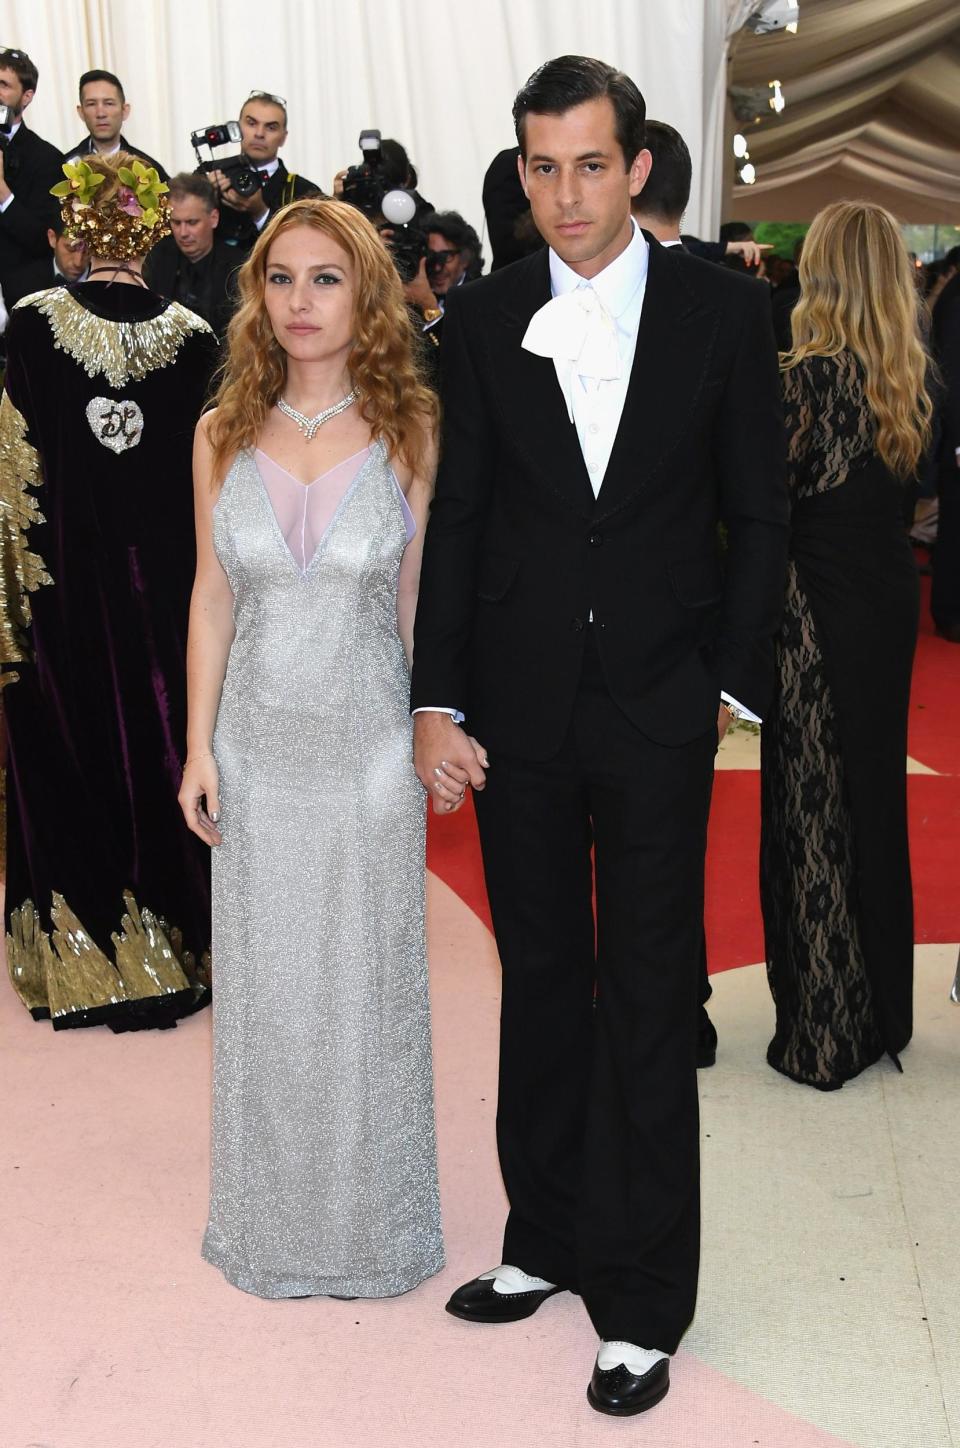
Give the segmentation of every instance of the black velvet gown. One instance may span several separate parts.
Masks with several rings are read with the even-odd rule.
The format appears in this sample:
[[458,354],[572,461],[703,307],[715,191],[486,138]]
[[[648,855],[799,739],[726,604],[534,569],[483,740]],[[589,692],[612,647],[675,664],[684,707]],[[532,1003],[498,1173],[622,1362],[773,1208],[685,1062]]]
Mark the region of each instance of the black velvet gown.
[[793,1079],[821,1089],[836,1089],[888,1051],[896,1059],[912,1031],[913,919],[906,802],[907,713],[920,604],[917,571],[902,521],[903,490],[875,454],[873,419],[865,401],[863,368],[848,351],[834,358],[810,357],[783,375],[785,414],[790,441],[791,551],[785,612],[777,643],[778,693],[762,731],[761,887],[768,977],[776,1008],[776,1032],[767,1052],[770,1064]]
[[203,404],[216,350],[212,332],[198,317],[138,286],[94,281],[29,297],[13,312],[8,333],[8,367],[0,417],[0,653],[8,744],[6,906],[7,954],[12,982],[32,1014],[59,1027],[105,1023],[118,1030],[171,1023],[206,1000],[210,929],[208,850],[184,826],[177,801],[185,734],[185,646],[195,555],[191,471],[192,434]]

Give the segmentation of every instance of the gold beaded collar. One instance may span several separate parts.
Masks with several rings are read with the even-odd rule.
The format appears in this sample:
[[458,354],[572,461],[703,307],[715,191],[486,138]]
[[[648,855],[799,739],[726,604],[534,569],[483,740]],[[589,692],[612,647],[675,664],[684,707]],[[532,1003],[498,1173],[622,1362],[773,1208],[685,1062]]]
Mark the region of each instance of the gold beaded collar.
[[173,361],[187,337],[196,332],[212,332],[207,323],[178,303],[172,301],[157,317],[134,321],[117,321],[105,319],[88,310],[65,287],[56,287],[27,297],[18,305],[31,306],[45,316],[52,330],[57,348],[65,351],[79,363],[91,379],[103,373],[112,387],[121,388],[129,379],[138,380]]

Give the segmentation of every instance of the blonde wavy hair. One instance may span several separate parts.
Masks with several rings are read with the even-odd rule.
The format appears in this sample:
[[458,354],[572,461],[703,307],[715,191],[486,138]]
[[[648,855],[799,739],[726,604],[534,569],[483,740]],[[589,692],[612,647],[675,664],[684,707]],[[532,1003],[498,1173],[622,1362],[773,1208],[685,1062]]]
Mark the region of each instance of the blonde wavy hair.
[[217,410],[210,427],[215,486],[236,452],[255,443],[269,412],[281,395],[286,379],[286,355],[274,335],[264,301],[269,251],[276,239],[295,227],[308,226],[332,239],[346,252],[352,264],[354,293],[354,331],[348,366],[352,382],[360,393],[360,408],[374,438],[383,440],[389,451],[408,467],[416,468],[429,443],[439,413],[435,396],[424,384],[414,358],[415,331],[405,304],[401,282],[387,249],[370,222],[353,206],[334,200],[307,197],[284,208],[268,222],[238,275],[240,302],[227,331],[227,354],[214,400]]
[[876,449],[885,466],[901,480],[914,475],[931,439],[933,407],[925,385],[931,364],[921,338],[920,319],[922,305],[898,224],[890,212],[873,203],[840,201],[830,204],[817,214],[805,238],[799,266],[801,295],[792,316],[793,349],[781,356],[781,369],[788,370],[808,356],[835,356],[847,349],[858,358],[865,372],[865,397],[876,424]]

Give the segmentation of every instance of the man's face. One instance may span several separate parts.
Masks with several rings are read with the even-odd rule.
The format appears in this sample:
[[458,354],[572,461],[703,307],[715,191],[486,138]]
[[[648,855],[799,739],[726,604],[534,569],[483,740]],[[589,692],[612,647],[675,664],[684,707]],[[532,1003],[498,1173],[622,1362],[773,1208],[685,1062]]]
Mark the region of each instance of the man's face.
[[438,296],[444,295],[459,283],[466,270],[468,262],[465,254],[457,249],[441,232],[429,232],[428,237],[427,273],[433,293]]
[[192,261],[200,260],[209,253],[213,246],[215,233],[219,220],[219,210],[215,208],[208,209],[202,198],[186,195],[172,198],[170,205],[170,216],[171,228],[175,243],[182,254]]
[[269,101],[253,100],[244,104],[239,121],[242,134],[242,148],[247,157],[259,165],[267,164],[276,158],[287,137],[284,110]]
[[33,90],[25,90],[13,70],[4,67],[0,72],[0,104],[10,107],[17,120],[32,99],[34,94]]
[[77,111],[87,128],[90,135],[96,144],[111,146],[117,142],[124,122],[128,118],[130,107],[123,100],[117,88],[109,82],[98,81],[87,83],[83,88]]
[[626,170],[622,148],[616,138],[614,106],[607,96],[581,103],[560,115],[528,113],[525,119],[525,159],[519,157],[520,178],[539,232],[562,260],[586,279],[596,275],[624,249],[631,237],[630,198],[640,193],[653,161],[648,150],[641,151]]
[[75,282],[82,276],[88,265],[87,247],[83,240],[70,239],[65,235],[58,236],[52,228],[47,231],[48,242],[53,252],[58,269],[68,281]]

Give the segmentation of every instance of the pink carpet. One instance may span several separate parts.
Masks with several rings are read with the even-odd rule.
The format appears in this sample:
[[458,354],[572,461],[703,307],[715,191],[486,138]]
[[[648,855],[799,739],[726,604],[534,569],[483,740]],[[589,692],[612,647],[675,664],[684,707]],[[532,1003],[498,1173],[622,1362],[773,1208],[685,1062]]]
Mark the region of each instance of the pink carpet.
[[583,1398],[596,1341],[578,1300],[554,1299],[533,1320],[505,1328],[470,1328],[442,1312],[452,1287],[496,1260],[504,1206],[493,1141],[498,969],[489,933],[444,885],[432,882],[430,912],[441,1174],[448,1266],[440,1275],[402,1299],[379,1303],[314,1300],[267,1303],[235,1291],[198,1256],[207,1193],[209,1014],[191,1019],[173,1032],[114,1037],[104,1029],[59,1033],[31,1021],[7,988],[0,990],[4,1116],[4,1281],[6,1337],[0,1440],[6,1448],[363,1448],[368,1445],[427,1448],[589,1448],[593,1444],[655,1442],[659,1448],[836,1448],[840,1440],[798,1420],[684,1353],[675,1360],[672,1392],[652,1417],[629,1425],[599,1417]]

